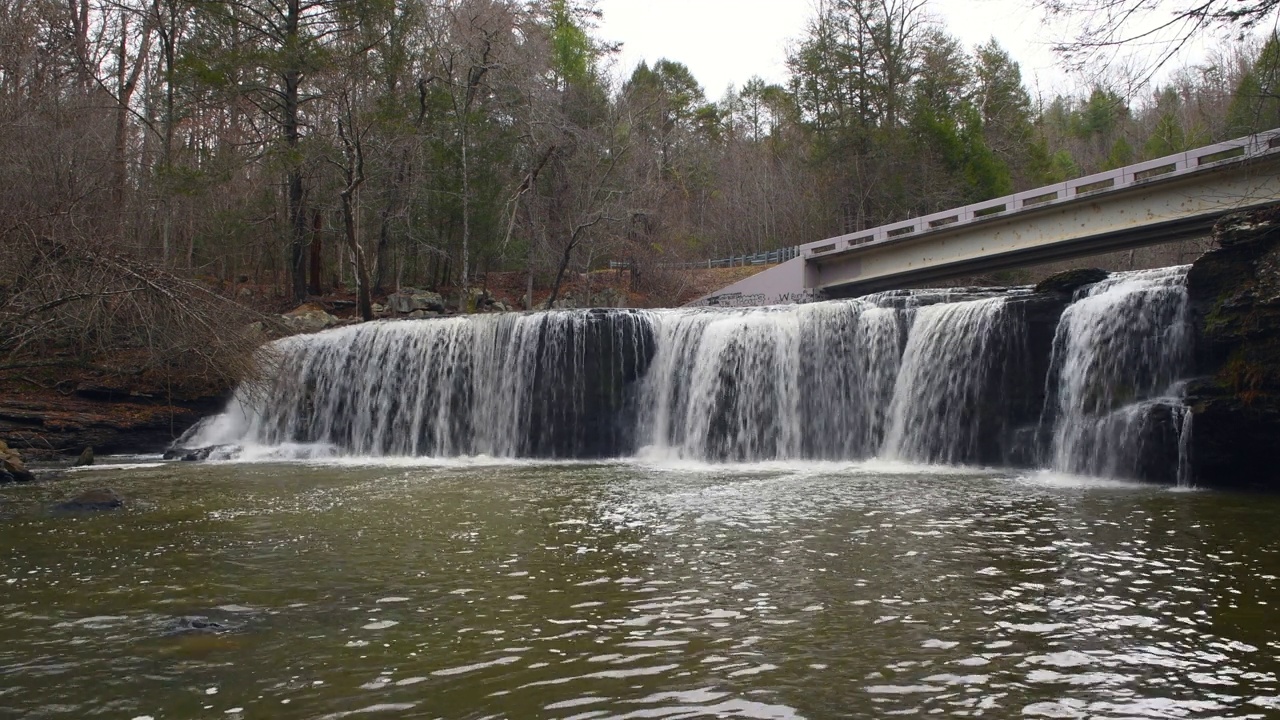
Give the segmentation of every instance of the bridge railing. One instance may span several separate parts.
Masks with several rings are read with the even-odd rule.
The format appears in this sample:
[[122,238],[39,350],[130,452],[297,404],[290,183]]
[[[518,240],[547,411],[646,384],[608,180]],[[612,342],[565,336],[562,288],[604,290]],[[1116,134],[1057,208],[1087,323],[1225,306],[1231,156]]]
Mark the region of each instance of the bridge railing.
[[807,258],[817,257],[864,245],[914,237],[953,226],[1039,209],[1078,198],[1111,192],[1173,177],[1200,172],[1280,151],[1280,128],[1126,166],[1121,168],[988,200],[957,208],[809,243],[800,246],[801,254]]

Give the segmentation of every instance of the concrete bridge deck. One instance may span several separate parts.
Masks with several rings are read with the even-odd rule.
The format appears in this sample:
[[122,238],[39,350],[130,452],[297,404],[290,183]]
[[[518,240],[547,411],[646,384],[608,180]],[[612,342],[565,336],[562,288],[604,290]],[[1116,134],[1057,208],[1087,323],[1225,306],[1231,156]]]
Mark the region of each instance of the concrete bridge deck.
[[708,306],[743,306],[802,302],[829,297],[846,297],[1011,268],[1204,236],[1223,214],[1280,201],[1280,133],[1278,129],[967,206],[801,245],[798,257],[689,304]]

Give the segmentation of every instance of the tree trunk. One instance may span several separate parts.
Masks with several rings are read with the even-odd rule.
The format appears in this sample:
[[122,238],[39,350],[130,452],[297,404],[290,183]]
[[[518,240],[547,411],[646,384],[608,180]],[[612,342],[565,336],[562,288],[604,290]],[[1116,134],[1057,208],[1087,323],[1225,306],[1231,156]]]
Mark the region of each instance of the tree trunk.
[[550,295],[545,305],[545,309],[552,309],[554,302],[557,300],[560,287],[565,273],[571,260],[571,256],[576,245],[576,240],[570,240],[566,245],[560,261]]
[[314,210],[309,258],[310,262],[309,273],[309,285],[308,290],[311,295],[322,295],[322,252],[323,248],[322,237],[323,224],[322,215],[319,210]]
[[[306,296],[306,276],[307,224],[303,204],[305,197],[303,170],[298,154],[300,141],[300,121],[299,116],[301,72],[296,66],[283,72],[284,88],[283,127],[288,154],[287,193],[287,211],[291,233],[290,237],[289,270],[293,299],[301,302]],[[288,45],[297,44],[300,30],[301,0],[287,0],[287,9],[284,32]]]
[[460,284],[459,307],[463,307],[468,286],[470,227],[470,188],[469,177],[467,124],[465,118],[462,123],[461,144],[461,172],[462,194],[462,223]]
[[373,317],[368,273],[363,250],[358,241],[355,226],[355,216],[352,199],[354,188],[350,187],[341,194],[344,229],[348,247],[353,259],[356,284],[357,304],[358,311],[363,321],[371,321]]

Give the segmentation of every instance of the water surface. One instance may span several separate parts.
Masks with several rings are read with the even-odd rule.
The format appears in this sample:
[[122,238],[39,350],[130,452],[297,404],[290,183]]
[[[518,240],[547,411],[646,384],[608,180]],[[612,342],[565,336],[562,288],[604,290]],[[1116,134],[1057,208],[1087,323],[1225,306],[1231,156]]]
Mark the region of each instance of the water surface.
[[[1068,477],[871,464],[706,465],[340,462],[310,464],[153,464],[96,468],[42,485],[0,488],[0,717],[221,718],[488,718],[885,717],[897,714],[1003,718],[1260,718],[1280,716],[1280,581],[1278,499],[1173,490]],[[70,516],[48,513],[48,505],[83,489],[109,485],[131,500],[123,512]],[[225,626],[225,633],[192,632],[193,617]]]

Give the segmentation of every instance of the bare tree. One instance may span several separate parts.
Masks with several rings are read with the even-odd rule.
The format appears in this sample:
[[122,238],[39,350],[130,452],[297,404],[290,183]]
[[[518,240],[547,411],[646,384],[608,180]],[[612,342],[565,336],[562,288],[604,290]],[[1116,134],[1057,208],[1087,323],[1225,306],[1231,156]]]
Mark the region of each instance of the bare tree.
[[345,240],[353,262],[356,281],[358,311],[363,321],[373,320],[368,270],[364,251],[357,235],[354,202],[355,194],[365,180],[364,163],[363,132],[356,124],[349,97],[344,93],[340,105],[345,111],[345,118],[337,121],[337,134],[342,144],[344,160],[342,171],[345,184],[340,193]]
[[1110,68],[1115,60],[1134,48],[1141,48],[1142,58],[1129,71],[1135,86],[1142,86],[1171,61],[1191,42],[1208,31],[1221,30],[1242,36],[1249,31],[1275,22],[1280,0],[1183,0],[1170,4],[1141,0],[1035,0],[1034,5],[1058,20],[1074,23],[1074,32],[1056,44],[1054,49],[1076,70]]

